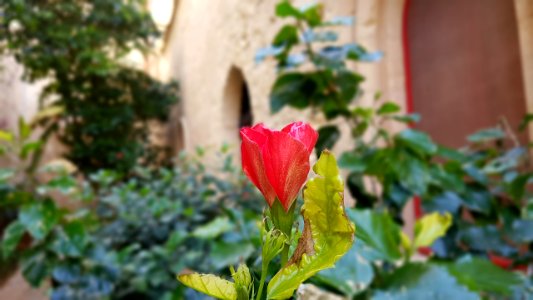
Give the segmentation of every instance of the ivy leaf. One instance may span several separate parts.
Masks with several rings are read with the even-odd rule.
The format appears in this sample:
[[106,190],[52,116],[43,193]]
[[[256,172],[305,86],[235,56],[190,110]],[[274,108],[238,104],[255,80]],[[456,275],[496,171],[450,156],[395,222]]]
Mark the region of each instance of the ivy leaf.
[[434,241],[441,237],[445,235],[446,232],[452,223],[452,217],[450,213],[440,214],[437,212],[430,214],[426,215],[421,219],[416,221],[415,228],[415,247],[426,247],[432,245]]
[[343,193],[344,189],[335,158],[330,152],[324,150],[313,169],[318,176],[308,181],[304,190],[304,203],[301,210],[304,218],[304,230],[293,255],[287,264],[271,280],[267,289],[267,299],[286,299],[290,297],[300,284],[318,272],[331,267],[351,248],[353,241],[355,228],[345,215],[343,203]]
[[3,235],[2,244],[2,254],[4,258],[9,258],[17,247],[25,231],[25,228],[20,222],[16,221],[10,224],[5,230]]
[[189,287],[205,294],[212,297],[225,300],[237,300],[237,293],[235,288],[234,283],[214,275],[208,274],[202,274],[194,273],[192,274],[187,274],[179,275],[177,278],[180,282]]

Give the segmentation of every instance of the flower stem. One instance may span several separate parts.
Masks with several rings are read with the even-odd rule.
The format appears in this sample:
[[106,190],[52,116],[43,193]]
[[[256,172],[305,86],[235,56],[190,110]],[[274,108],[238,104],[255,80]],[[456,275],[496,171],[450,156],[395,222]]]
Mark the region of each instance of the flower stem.
[[283,248],[281,254],[281,266],[283,267],[287,264],[289,257],[289,251],[290,245],[287,243],[286,243]]
[[266,280],[266,278],[268,271],[268,267],[269,263],[267,262],[268,263],[263,262],[262,265],[261,275],[260,279],[260,283],[258,291],[256,298],[256,300],[261,300],[262,293],[264,288],[264,284]]

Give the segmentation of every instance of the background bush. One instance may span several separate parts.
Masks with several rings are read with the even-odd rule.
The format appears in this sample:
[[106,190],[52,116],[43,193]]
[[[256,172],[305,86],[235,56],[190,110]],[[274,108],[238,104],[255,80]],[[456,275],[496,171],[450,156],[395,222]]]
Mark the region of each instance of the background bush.
[[[198,159],[182,156],[175,168],[152,171],[137,167],[136,176],[122,182],[120,174],[112,171],[101,171],[91,176],[89,181],[81,184],[63,170],[48,170],[55,174],[52,179],[38,186],[33,193],[24,193],[14,187],[0,198],[4,205],[9,198],[16,211],[14,218],[4,232],[1,246],[3,258],[12,260],[18,256],[24,277],[34,286],[40,286],[43,281],[52,281],[51,299],[179,299],[197,297],[194,292],[185,290],[175,278],[176,274],[188,268],[206,272],[213,269],[228,272],[228,267],[237,263],[242,259],[254,259],[260,247],[258,226],[263,201],[253,187],[243,177],[236,174],[228,157],[225,167],[216,175],[206,170]],[[59,193],[69,197],[73,201],[80,201],[79,208],[71,211],[57,206],[52,198]],[[9,186],[9,176],[4,176],[2,186]],[[222,173],[232,179],[219,179]]]
[[[45,79],[46,85],[41,95],[39,123],[44,129],[43,140],[55,133],[68,150],[65,157],[75,163],[82,172],[89,173],[102,169],[112,169],[124,172],[129,171],[141,157],[146,161],[158,156],[148,142],[148,121],[153,120],[165,121],[168,117],[171,105],[177,102],[178,89],[176,83],[164,84],[139,71],[124,66],[121,62],[127,54],[134,50],[146,52],[158,33],[143,0],[122,1],[93,0],[75,1],[5,0],[0,5],[0,50],[15,57],[16,61],[24,66],[24,78],[31,82],[41,79]],[[41,152],[36,152],[34,168]]]

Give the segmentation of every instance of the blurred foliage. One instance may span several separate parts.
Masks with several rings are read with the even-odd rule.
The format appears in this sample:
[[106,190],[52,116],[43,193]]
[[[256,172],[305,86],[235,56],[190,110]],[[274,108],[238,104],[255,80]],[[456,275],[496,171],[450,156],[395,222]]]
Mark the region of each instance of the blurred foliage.
[[[153,120],[165,121],[168,117],[171,105],[177,101],[178,88],[176,83],[163,84],[141,71],[125,66],[122,62],[129,53],[137,51],[146,52],[159,34],[149,14],[145,9],[145,0],[122,0],[118,1],[96,0],[73,1],[35,0],[5,0],[0,3],[0,51],[14,56],[17,62],[24,66],[24,79],[33,82],[44,79],[45,85],[40,100],[41,113],[37,117],[36,123],[44,128],[42,136],[45,140],[55,132],[62,143],[68,147],[66,157],[77,165],[81,172],[90,173],[102,169],[111,169],[127,172],[142,158],[145,163],[157,161],[164,153],[148,144],[148,121]],[[34,157],[33,168],[37,166],[40,155],[39,150]]]
[[[0,184],[8,190],[0,196],[0,207],[3,212],[7,203],[14,209],[11,220],[2,235],[1,252],[3,259],[18,260],[24,276],[32,286],[39,286],[44,282],[51,282],[51,299],[204,299],[177,282],[176,274],[188,269],[203,271],[220,270],[227,273],[228,267],[247,260],[252,264],[260,248],[258,225],[261,215],[262,201],[252,185],[236,173],[229,156],[223,155],[224,167],[216,172],[207,171],[201,162],[201,157],[181,155],[175,169],[162,168],[156,171],[138,167],[126,182],[122,174],[112,171],[95,172],[87,181],[79,181],[63,169],[45,167],[48,179],[30,191],[23,191],[14,186],[8,169],[2,169],[3,176]],[[72,210],[58,206],[56,198],[69,199],[69,205],[78,207]]]
[[[351,18],[345,17],[323,20],[323,4],[313,4],[298,8],[284,0],[276,6],[277,17],[290,20],[278,31],[270,47],[259,50],[256,57],[258,62],[272,57],[276,62],[279,74],[272,88],[270,97],[271,111],[276,113],[286,106],[301,109],[309,108],[332,121],[341,118],[349,127],[353,145],[352,150],[344,152],[339,159],[339,165],[349,172],[347,184],[351,194],[356,199],[355,210],[350,213],[357,228],[353,252],[345,257],[335,270],[327,271],[318,276],[316,281],[338,292],[351,296],[385,298],[479,298],[472,291],[488,297],[521,297],[532,292],[530,283],[515,273],[506,272],[488,263],[488,257],[504,258],[505,268],[512,269],[518,266],[531,266],[533,259],[533,198],[531,194],[532,175],[527,147],[520,145],[505,120],[495,128],[483,130],[468,137],[468,146],[460,150],[450,149],[437,144],[425,133],[409,128],[396,133],[386,130],[386,125],[395,122],[403,123],[405,128],[415,124],[421,117],[416,114],[403,115],[399,106],[392,102],[383,101],[377,92],[370,107],[356,103],[362,96],[361,84],[365,78],[349,66],[350,62],[361,63],[377,61],[382,56],[380,52],[370,52],[358,44],[340,44],[337,40],[336,26],[351,25]],[[432,220],[424,218],[417,223],[414,243],[404,234],[400,234],[397,228],[403,224],[401,213],[408,201],[414,198],[420,199],[423,210]],[[319,129],[320,138],[316,146],[318,156],[323,149],[333,147],[342,134],[336,122],[325,125]],[[499,289],[493,284],[476,284],[476,272],[480,272],[496,278],[501,274],[510,282],[505,289]],[[431,245],[432,255],[427,263],[410,264],[409,259],[418,247]],[[458,272],[463,260],[473,260],[469,265],[475,272]],[[428,236],[421,235],[429,227],[432,234]],[[526,116],[522,128],[533,118]],[[403,258],[405,262],[398,268],[397,261]]]

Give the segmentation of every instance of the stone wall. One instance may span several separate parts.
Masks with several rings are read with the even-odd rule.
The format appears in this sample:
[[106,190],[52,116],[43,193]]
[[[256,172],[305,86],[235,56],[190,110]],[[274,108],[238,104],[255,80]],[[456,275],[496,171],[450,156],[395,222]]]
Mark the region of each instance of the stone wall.
[[[289,122],[302,119],[317,124],[325,122],[318,116],[314,116],[308,111],[296,111],[288,107],[275,115],[270,114],[268,96],[276,75],[274,61],[257,64],[253,59],[257,50],[269,44],[277,31],[283,23],[273,15],[277,0],[236,1],[182,0],[177,2],[175,19],[162,60],[169,64],[162,76],[177,79],[181,84],[183,101],[174,113],[174,123],[180,126],[181,130],[174,133],[171,140],[181,140],[189,151],[200,145],[214,149],[225,143],[237,145],[239,141],[237,119],[240,109],[240,99],[235,99],[238,93],[230,91],[245,81],[249,89],[254,123],[263,122],[270,126],[278,128]],[[326,17],[343,15],[356,16],[354,27],[340,27],[340,41],[345,42],[359,42],[371,50],[385,50],[384,60],[374,64],[357,64],[352,66],[368,77],[363,86],[367,94],[363,103],[367,102],[375,92],[381,91],[386,99],[393,99],[403,106],[405,97],[401,45],[401,21],[403,1],[366,1],[340,0],[326,2]],[[345,140],[339,143],[339,148],[345,148],[349,142]],[[296,6],[307,1],[295,1]]]

